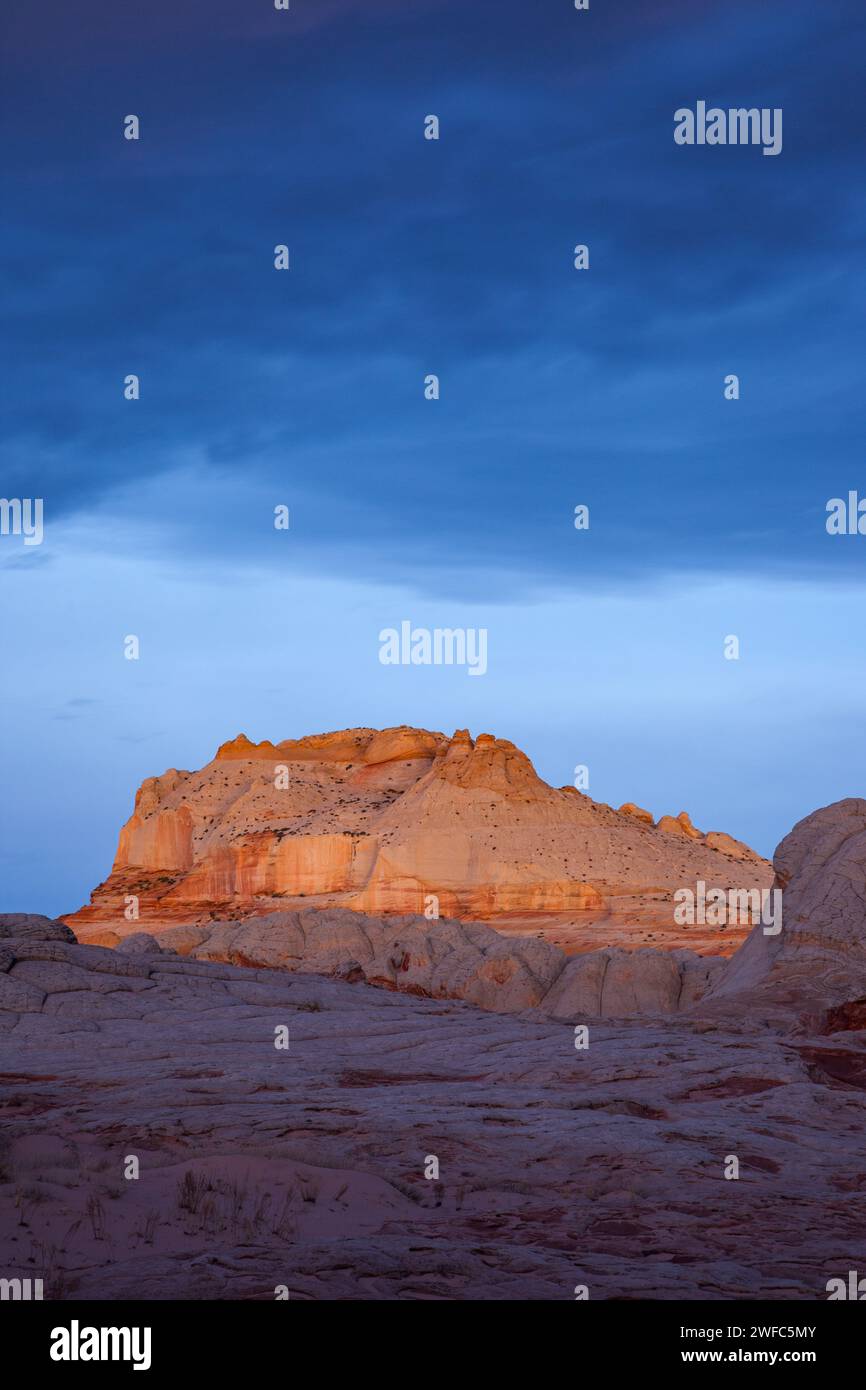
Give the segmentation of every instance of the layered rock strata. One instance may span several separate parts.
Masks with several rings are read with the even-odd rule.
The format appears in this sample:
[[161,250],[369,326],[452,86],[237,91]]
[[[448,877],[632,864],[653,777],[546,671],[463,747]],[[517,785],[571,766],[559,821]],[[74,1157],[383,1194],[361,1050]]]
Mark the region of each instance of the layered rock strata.
[[[701,881],[726,888],[764,888],[773,877],[768,863],[729,836],[697,831],[685,813],[653,823],[650,814],[628,804],[617,811],[569,787],[553,788],[538,777],[528,758],[509,741],[460,731],[451,736],[405,727],[383,730],[357,729],[278,743],[253,744],[242,736],[223,746],[201,772],[172,771],[144,782],[136,797],[134,813],[122,830],[112,873],[93,893],[90,904],[68,918],[79,934],[134,919],[145,929],[263,914],[291,906],[343,907],[375,915],[422,913],[434,902],[441,916],[483,921],[537,916],[569,925],[589,922],[627,928],[630,913],[650,928],[671,926],[675,889]],[[700,949],[729,951],[743,938],[735,931],[711,933]],[[591,942],[570,944],[567,930],[561,938],[567,949],[585,949]]]

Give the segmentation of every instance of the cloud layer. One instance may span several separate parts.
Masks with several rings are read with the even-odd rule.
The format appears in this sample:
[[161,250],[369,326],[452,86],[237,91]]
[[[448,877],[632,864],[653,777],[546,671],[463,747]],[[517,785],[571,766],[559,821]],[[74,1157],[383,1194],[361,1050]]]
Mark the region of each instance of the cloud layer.
[[[672,569],[860,573],[858,556],[824,534],[824,502],[858,484],[862,450],[860,247],[863,237],[861,79],[865,17],[852,2],[821,13],[813,5],[635,4],[578,13],[561,4],[306,5],[280,13],[223,3],[173,7],[20,10],[9,23],[23,59],[7,95],[16,193],[2,242],[14,348],[3,433],[7,495],[44,495],[48,518],[96,511],[139,526],[142,546],[165,543],[176,557],[229,552],[237,564],[267,562],[271,508],[282,501],[297,510],[296,550],[311,569],[390,575],[444,591],[469,581],[481,592],[629,581]],[[721,104],[782,106],[786,145],[774,161],[749,148],[675,148],[672,111],[700,95]],[[591,505],[593,530],[576,546],[570,519],[577,502]],[[725,402],[721,384],[729,371],[741,376],[741,400]],[[291,245],[292,271],[273,271],[273,245]],[[141,141],[121,139],[123,115],[141,116]],[[141,375],[141,401],[122,400],[126,373]],[[443,122],[439,143],[421,138],[428,111]],[[590,245],[590,271],[571,268],[576,242]],[[422,398],[428,372],[441,376],[441,401]]]

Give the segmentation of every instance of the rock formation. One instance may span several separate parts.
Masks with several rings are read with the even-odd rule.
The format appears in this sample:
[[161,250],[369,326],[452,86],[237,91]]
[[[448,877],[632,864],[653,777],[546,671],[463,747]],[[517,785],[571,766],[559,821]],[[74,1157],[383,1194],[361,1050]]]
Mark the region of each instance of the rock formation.
[[[129,903],[135,900],[141,929],[261,914],[291,906],[339,906],[377,915],[423,912],[434,896],[441,914],[472,921],[567,917],[569,922],[605,921],[628,928],[631,918],[663,929],[672,925],[672,892],[700,880],[723,887],[765,887],[772,877],[769,865],[745,846],[727,836],[697,831],[685,813],[659,821],[630,804],[617,811],[569,787],[554,789],[539,778],[527,757],[509,741],[458,731],[452,736],[402,726],[388,730],[356,729],[282,742],[253,744],[242,735],[223,746],[200,772],[170,771],[141,785],[132,817],[122,829],[112,874],[92,895],[91,904],[67,919],[80,935],[123,922]],[[727,951],[746,934],[735,931],[695,943],[702,950]],[[621,944],[658,944],[649,932],[630,942],[627,929]],[[599,943],[579,940],[576,950]]]
[[775,885],[782,898],[782,931],[770,936],[757,926],[714,986],[712,999],[733,1001],[737,1008],[747,1009],[750,1000],[792,1007],[801,1010],[841,1009],[837,1016],[858,1019],[866,1005],[866,800],[852,798],[829,805],[801,820],[780,844],[774,857]]
[[169,948],[193,959],[326,975],[426,997],[460,999],[494,1012],[520,1012],[534,1008],[563,1022],[586,1017],[624,1017],[647,1013],[671,1013],[694,1005],[725,965],[721,957],[705,957],[688,950],[673,951],[604,949],[569,958],[555,945],[533,938],[504,938],[486,925],[448,920],[429,922],[422,917],[378,918],[341,909],[306,910],[229,922],[173,927],[152,935],[140,933],[121,938],[107,931],[101,939],[123,951]]
[[[862,1136],[866,1115],[865,801],[829,807],[796,827],[775,857],[787,908],[780,938],[753,937],[731,962],[705,960],[703,981],[686,966],[681,991],[721,978],[696,1004],[664,1015],[665,977],[659,953],[636,952],[616,963],[600,952],[562,961],[544,941],[508,941],[475,924],[367,919],[331,910],[328,934],[307,912],[281,914],[279,923],[242,921],[126,935],[114,949],[76,943],[65,924],[32,917],[0,918],[0,1029],[4,1058],[0,1168],[0,1264],[6,1277],[39,1277],[50,1299],[253,1299],[270,1302],[281,1285],[293,1299],[572,1300],[580,1283],[593,1299],[825,1299],[828,1283],[862,1267]],[[595,1001],[609,1017],[590,1022],[586,1048],[575,1047],[574,1008]],[[443,983],[484,1005],[419,995],[441,971]],[[630,1021],[625,1015],[657,974],[651,1013]],[[124,1181],[130,1155],[141,1164],[137,1181]],[[738,1159],[738,1182],[725,1180],[731,1154]],[[435,1181],[424,1176],[430,1154],[441,1166]],[[343,979],[306,972],[349,968]],[[288,1029],[288,1048],[274,1047],[280,1028]],[[616,989],[605,979],[617,963]]]

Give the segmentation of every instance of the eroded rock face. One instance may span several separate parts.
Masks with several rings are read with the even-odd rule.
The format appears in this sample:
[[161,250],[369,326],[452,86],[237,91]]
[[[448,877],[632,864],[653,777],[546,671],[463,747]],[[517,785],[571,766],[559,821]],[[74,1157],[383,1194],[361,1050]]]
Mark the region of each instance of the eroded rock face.
[[850,798],[822,808],[800,821],[780,844],[774,857],[775,883],[782,896],[782,930],[770,935],[760,926],[756,927],[713,989],[712,998],[737,1000],[744,1008],[748,997],[804,1008],[832,1008],[866,997],[866,800]]
[[317,906],[341,906],[377,915],[422,912],[434,894],[442,914],[481,921],[517,913],[606,915],[612,901],[625,895],[662,894],[662,921],[672,919],[672,892],[699,880],[722,887],[762,887],[770,883],[770,866],[737,841],[698,832],[684,813],[654,825],[650,814],[628,804],[617,812],[570,788],[555,789],[540,779],[526,756],[509,741],[459,730],[452,736],[404,727],[385,730],[357,729],[278,743],[253,744],[242,735],[221,747],[214,760],[198,773],[172,770],[141,785],[133,815],[123,828],[111,877],[93,893],[90,905],[66,919],[79,930],[122,923],[129,901],[136,900],[141,929],[264,913],[310,900]]
[[0,940],[5,938],[51,940],[74,942],[76,938],[74,933],[64,921],[48,918],[40,914],[0,914]]
[[537,1009],[564,1022],[589,1017],[626,1017],[639,1014],[676,1012],[699,999],[725,964],[720,957],[707,958],[690,951],[622,950],[610,947],[571,959],[550,943],[528,937],[504,937],[484,924],[449,920],[429,921],[422,917],[377,918],[341,909],[308,909],[247,919],[164,929],[151,938],[138,932],[124,938],[104,932],[103,943],[139,956],[148,940],[192,959],[337,976],[397,991],[435,998],[462,999],[483,1009],[503,1013]]
[[[572,1029],[536,1011],[508,1015],[294,971],[263,970],[154,951],[142,955],[70,943],[44,931],[3,932],[7,964],[0,975],[3,1129],[0,1175],[0,1265],[5,1277],[42,1276],[46,1299],[272,1299],[279,1284],[295,1299],[572,1300],[577,1283],[594,1299],[824,1299],[828,1280],[862,1267],[862,1138],[866,1114],[866,1055],[861,1038],[785,1033],[754,1025],[749,1009],[733,1020],[675,1015],[589,1024],[588,1047],[578,1051]],[[634,956],[619,966],[589,955],[569,962],[549,988],[567,995],[581,975],[590,1000],[609,988],[624,1001],[634,992]],[[501,958],[482,951],[481,988],[522,989],[520,969],[496,979]],[[538,982],[550,977],[551,955],[529,943],[521,966]],[[366,937],[372,957],[399,973],[399,948]],[[342,949],[365,949],[346,914]],[[184,927],[173,938],[191,951],[201,929]],[[724,1180],[731,1153],[739,1159],[739,1182]],[[439,1159],[439,1179],[424,1178],[427,1155]],[[141,1164],[137,1181],[124,1180],[130,1154]],[[288,1028],[289,1048],[274,1047],[277,1028]],[[472,928],[467,941],[478,950],[487,940]]]

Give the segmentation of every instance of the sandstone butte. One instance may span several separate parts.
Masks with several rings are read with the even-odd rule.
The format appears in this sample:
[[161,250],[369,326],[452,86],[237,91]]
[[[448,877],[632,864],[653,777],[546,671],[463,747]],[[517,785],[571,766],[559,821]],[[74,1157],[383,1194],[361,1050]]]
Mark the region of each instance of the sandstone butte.
[[[258,916],[294,908],[344,908],[381,917],[424,912],[434,894],[442,917],[494,923],[500,933],[541,936],[573,954],[601,946],[687,949],[726,956],[745,940],[749,925],[675,927],[672,893],[699,881],[725,889],[770,887],[772,866],[728,834],[698,831],[685,813],[659,819],[629,802],[616,811],[569,786],[553,788],[538,777],[528,757],[508,740],[458,731],[452,736],[404,726],[380,731],[362,728],[256,745],[242,735],[221,746],[213,760],[198,772],[172,770],[144,781],[136,796],[134,812],[122,830],[111,875],[91,893],[91,903],[66,918],[81,940],[109,944],[134,931]],[[138,899],[138,920],[124,917],[129,898]]]

